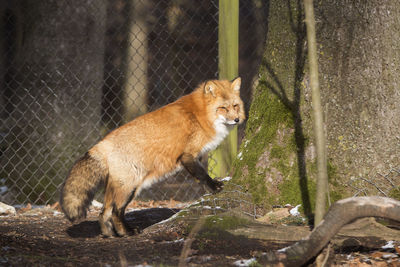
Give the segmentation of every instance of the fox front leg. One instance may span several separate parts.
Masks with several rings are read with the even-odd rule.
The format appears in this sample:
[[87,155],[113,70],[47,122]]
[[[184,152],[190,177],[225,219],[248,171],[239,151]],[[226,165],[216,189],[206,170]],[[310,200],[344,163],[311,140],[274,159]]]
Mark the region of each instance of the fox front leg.
[[202,183],[204,183],[214,192],[220,192],[223,188],[223,183],[214,179],[211,178],[201,164],[198,159],[194,158],[191,154],[185,153],[183,153],[178,159],[188,172]]

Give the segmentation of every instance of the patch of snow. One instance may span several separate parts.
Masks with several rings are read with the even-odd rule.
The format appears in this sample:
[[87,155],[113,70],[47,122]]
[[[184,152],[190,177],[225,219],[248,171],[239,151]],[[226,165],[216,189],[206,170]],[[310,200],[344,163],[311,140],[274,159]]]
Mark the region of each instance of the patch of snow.
[[246,140],[244,144],[245,149],[249,143],[249,140]]
[[143,210],[143,207],[142,209],[138,208],[128,208],[127,207],[126,212],[131,212]]
[[[28,209],[43,209],[47,207],[44,205],[30,205],[30,208]],[[25,208],[28,206],[24,204],[17,204],[13,206],[17,209]]]
[[384,259],[390,259],[399,257],[395,254],[389,253],[391,254],[386,254],[382,255],[383,260]]
[[179,239],[170,241],[166,241],[163,243],[177,243],[184,242],[184,238]]
[[278,250],[277,252],[281,253],[285,253],[288,248],[289,250],[289,247],[285,247],[283,248]]
[[393,249],[394,247],[394,241],[388,241],[385,245],[380,248],[384,249]]
[[16,214],[16,209],[14,207],[1,202],[0,203],[0,215],[12,215]]
[[293,216],[300,216],[300,212],[297,210],[300,208],[301,204],[298,205],[290,210],[290,214]]
[[91,206],[95,207],[96,208],[102,208],[103,206],[104,205],[96,200],[93,200],[91,204]]
[[53,214],[53,216],[63,215],[63,213],[58,211],[54,211]]
[[246,259],[235,261],[233,264],[236,266],[242,267],[246,267],[250,265],[251,264],[257,260],[254,258],[250,258],[252,259]]
[[155,224],[156,225],[162,224],[172,220],[176,218],[181,212],[185,211],[186,210],[182,210],[176,213],[172,216],[166,219]]

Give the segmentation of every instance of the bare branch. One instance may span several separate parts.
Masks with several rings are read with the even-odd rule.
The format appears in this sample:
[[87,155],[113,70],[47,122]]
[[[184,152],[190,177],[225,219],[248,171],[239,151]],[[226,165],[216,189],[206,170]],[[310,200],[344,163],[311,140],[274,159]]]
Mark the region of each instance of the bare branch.
[[324,219],[311,233],[307,238],[300,241],[289,247],[278,252],[270,252],[260,258],[259,261],[269,266],[300,266],[319,253],[328,243],[333,236],[345,225],[357,219],[365,217],[379,217],[393,220],[400,221],[400,201],[384,197],[353,197],[338,201],[330,208]]

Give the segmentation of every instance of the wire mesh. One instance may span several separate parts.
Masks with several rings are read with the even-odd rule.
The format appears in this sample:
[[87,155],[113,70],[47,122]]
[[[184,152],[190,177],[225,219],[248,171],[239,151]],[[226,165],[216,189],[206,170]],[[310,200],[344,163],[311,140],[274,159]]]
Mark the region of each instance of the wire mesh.
[[[131,1],[119,0],[52,1],[2,0],[0,7],[0,128],[0,200],[12,204],[30,203],[45,204],[57,201],[60,187],[74,161],[111,130],[142,114],[164,105],[193,90],[201,81],[218,77],[218,1],[172,0],[135,0]],[[265,22],[266,2],[257,0],[242,0],[240,4],[240,62],[239,71],[243,81],[242,90],[243,97],[248,108],[252,82],[257,73],[265,36]],[[161,199],[192,200],[204,194],[205,190],[184,172],[142,192],[141,198]]]

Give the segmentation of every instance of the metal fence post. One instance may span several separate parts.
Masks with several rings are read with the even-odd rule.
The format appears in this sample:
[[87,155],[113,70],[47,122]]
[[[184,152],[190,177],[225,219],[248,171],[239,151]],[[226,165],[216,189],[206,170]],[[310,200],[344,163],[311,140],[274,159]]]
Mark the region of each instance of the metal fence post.
[[[239,28],[239,0],[219,0],[219,25],[218,30],[218,59],[219,79],[223,79],[232,80],[238,76],[238,62]],[[228,174],[234,158],[237,153],[237,126],[235,128],[224,141],[215,151],[211,152],[212,157],[216,162],[216,166],[212,166],[212,176],[222,177]]]

